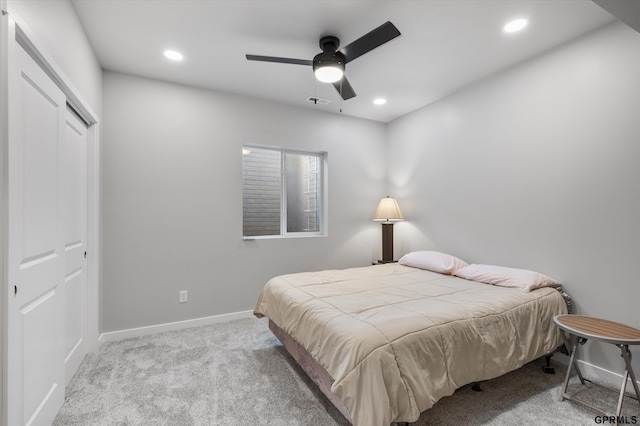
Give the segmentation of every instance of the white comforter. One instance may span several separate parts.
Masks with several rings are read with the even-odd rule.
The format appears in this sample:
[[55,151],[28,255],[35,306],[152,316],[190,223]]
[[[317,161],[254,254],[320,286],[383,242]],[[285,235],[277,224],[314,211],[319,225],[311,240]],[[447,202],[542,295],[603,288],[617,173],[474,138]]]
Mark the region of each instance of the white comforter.
[[528,362],[551,352],[559,346],[561,337],[552,321],[554,315],[566,313],[564,298],[553,288],[543,288],[526,293],[516,289],[498,287],[395,264],[287,275],[274,278],[267,283],[259,297],[254,312],[258,317],[267,316],[305,348],[334,379],[332,390],[345,405],[355,426],[387,426],[392,422],[412,422],[418,419],[420,412],[432,407],[435,402],[466,384],[496,377],[518,368]]

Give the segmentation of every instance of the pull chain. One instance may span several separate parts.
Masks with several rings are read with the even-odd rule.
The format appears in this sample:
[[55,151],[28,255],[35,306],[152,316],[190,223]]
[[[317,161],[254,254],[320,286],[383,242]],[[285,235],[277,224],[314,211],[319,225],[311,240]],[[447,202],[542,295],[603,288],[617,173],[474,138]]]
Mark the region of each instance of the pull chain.
[[313,79],[315,80],[314,93],[314,104],[317,105],[317,99],[318,101],[317,92],[317,79]]

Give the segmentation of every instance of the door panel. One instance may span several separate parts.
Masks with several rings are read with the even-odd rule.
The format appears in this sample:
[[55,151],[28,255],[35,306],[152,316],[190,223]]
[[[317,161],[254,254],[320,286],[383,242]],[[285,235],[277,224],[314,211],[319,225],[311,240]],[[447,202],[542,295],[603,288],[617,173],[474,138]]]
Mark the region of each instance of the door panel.
[[65,246],[68,247],[84,243],[85,226],[83,226],[86,200],[85,175],[86,177],[85,167],[87,136],[86,126],[67,108],[65,124],[65,138],[62,143],[62,156],[61,175],[63,179],[63,190],[62,198]]
[[69,382],[87,353],[86,334],[86,321],[87,317],[86,308],[87,295],[86,286],[86,260],[84,256],[86,249],[86,164],[87,127],[67,108],[65,123],[65,136],[61,145],[62,215],[64,246],[65,282],[65,383]]
[[24,136],[23,171],[24,193],[24,218],[23,227],[24,243],[23,262],[26,263],[46,257],[55,252],[58,235],[58,134],[59,118],[58,109],[60,105],[32,81],[29,75],[23,73],[23,97],[24,101],[22,110],[24,122],[23,132]]
[[60,166],[60,142],[64,134],[65,96],[20,46],[14,45],[10,58],[9,93],[9,136],[8,153],[9,231],[8,272],[10,288],[15,289],[8,297],[8,425],[51,424],[64,399],[64,246],[62,235],[60,200],[61,189]]
[[[84,335],[82,314],[84,305],[83,295],[83,278],[82,270],[78,270],[65,277],[65,364],[68,364],[76,353],[79,354],[83,352]],[[65,381],[68,382],[73,376],[78,366],[65,365]],[[85,351],[81,356],[80,363],[86,354]]]
[[56,392],[57,388],[62,387],[57,374],[59,359],[56,339],[58,334],[56,322],[49,319],[57,317],[58,301],[54,288],[21,309],[24,331],[24,372],[25,380],[24,407],[25,419],[32,417],[39,413],[38,407],[49,400]]

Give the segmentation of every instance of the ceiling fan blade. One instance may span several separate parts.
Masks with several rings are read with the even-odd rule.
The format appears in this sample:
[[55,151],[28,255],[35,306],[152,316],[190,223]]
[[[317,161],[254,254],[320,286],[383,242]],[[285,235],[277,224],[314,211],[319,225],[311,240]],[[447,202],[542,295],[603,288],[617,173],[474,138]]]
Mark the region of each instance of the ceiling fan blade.
[[356,96],[356,94],[354,90],[345,76],[340,80],[333,83],[333,85],[341,96],[342,96],[343,100],[347,100],[352,98]]
[[345,55],[347,63],[382,45],[383,44],[395,38],[401,34],[397,28],[389,21],[385,23],[339,50]]
[[312,66],[312,60],[306,60],[289,58],[273,57],[267,56],[251,55],[247,54],[246,56],[247,60],[268,62],[294,64]]

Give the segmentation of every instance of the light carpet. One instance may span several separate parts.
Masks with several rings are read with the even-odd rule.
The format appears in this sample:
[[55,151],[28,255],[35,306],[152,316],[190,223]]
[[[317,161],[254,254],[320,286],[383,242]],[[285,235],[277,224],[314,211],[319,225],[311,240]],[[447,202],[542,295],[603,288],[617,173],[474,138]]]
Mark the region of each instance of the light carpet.
[[[266,319],[245,319],[227,323],[162,333],[103,344],[97,354],[87,356],[66,390],[66,400],[53,425],[194,425],[249,426],[258,425],[281,426],[335,425],[346,426],[350,424],[330,403],[292,360],[269,330]],[[518,424],[573,425],[597,425],[597,413],[571,402],[558,400],[565,371],[564,366],[556,365],[556,375],[543,374],[541,367],[545,362],[538,360],[514,372],[483,383],[481,393],[466,386],[440,401],[431,409],[423,413],[414,425],[514,425]],[[573,377],[570,392],[580,392],[580,396],[603,408],[613,411],[617,401],[616,395],[589,384],[583,386]],[[623,413],[631,423],[634,415],[640,425],[640,403],[626,397]]]

